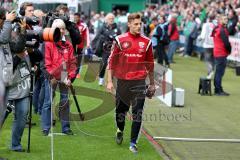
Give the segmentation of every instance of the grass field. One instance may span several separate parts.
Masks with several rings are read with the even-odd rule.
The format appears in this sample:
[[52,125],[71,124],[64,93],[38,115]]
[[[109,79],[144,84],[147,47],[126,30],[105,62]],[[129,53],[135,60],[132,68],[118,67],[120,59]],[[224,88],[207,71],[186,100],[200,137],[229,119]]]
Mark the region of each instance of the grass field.
[[[136,155],[132,154],[128,149],[129,145],[130,129],[130,121],[127,122],[126,130],[124,134],[124,143],[119,147],[115,142],[114,137],[116,129],[115,130],[114,115],[114,110],[112,106],[108,106],[100,110],[94,110],[102,101],[107,100],[109,101],[108,105],[113,105],[114,100],[113,96],[105,93],[103,87],[99,87],[96,82],[87,82],[82,80],[74,83],[75,85],[91,89],[90,91],[94,90],[102,93],[99,99],[94,98],[94,94],[89,96],[87,93],[80,93],[83,95],[77,96],[79,101],[82,111],[88,113],[86,118],[93,119],[85,122],[80,122],[76,121],[71,123],[71,127],[74,132],[75,136],[68,136],[54,135],[54,160],[96,160],[94,159],[103,160],[121,160],[125,159],[130,160],[160,160],[162,159],[153,147],[144,136],[141,136],[139,143],[139,153]],[[31,153],[18,153],[9,151],[9,147],[11,138],[11,126],[12,116],[10,116],[3,127],[0,139],[0,157],[5,157],[11,160],[51,160],[51,136],[46,137],[42,136],[40,125],[40,116],[34,115],[32,120],[38,124],[32,128],[31,149]],[[25,130],[22,141],[23,147],[27,149],[27,128]],[[54,133],[62,132],[59,121],[56,127],[53,128]],[[76,113],[76,109],[73,102],[71,106],[71,111]],[[102,116],[96,115],[99,111],[103,111]],[[110,110],[106,115],[104,113]],[[103,95],[105,98],[100,99]],[[93,78],[95,78],[93,74]]]
[[[223,81],[223,88],[232,95],[228,97],[206,96],[202,96],[197,93],[198,90],[199,78],[206,75],[206,68],[204,63],[195,58],[183,58],[176,55],[175,57],[176,63],[171,66],[173,70],[173,83],[174,87],[179,87],[185,89],[185,106],[182,108],[175,107],[171,108],[167,107],[163,104],[159,104],[159,100],[149,101],[147,103],[145,114],[158,113],[164,114],[166,117],[156,121],[145,121],[145,127],[152,136],[194,138],[209,138],[232,139],[240,139],[240,109],[239,105],[240,89],[240,77],[235,75],[235,70],[227,67]],[[239,143],[229,143],[197,142],[187,142],[165,141],[158,141],[164,148],[167,154],[174,160],[240,160],[239,149]],[[212,82],[212,92],[214,87]],[[187,118],[183,118],[184,115]]]
[[[240,77],[236,77],[234,69],[227,68],[223,81],[223,88],[232,95],[228,97],[202,96],[197,93],[198,89],[199,78],[206,75],[206,69],[204,63],[195,58],[183,58],[176,55],[175,58],[176,63],[171,66],[173,70],[173,86],[185,89],[185,106],[181,108],[177,107],[168,108],[157,99],[147,100],[146,103],[144,117],[144,128],[153,136],[179,137],[188,138],[240,138],[240,109],[239,104],[240,90],[239,92],[240,85],[239,81]],[[78,89],[83,92],[78,97],[83,112],[87,112],[87,119],[92,119],[83,123],[77,121],[70,123],[75,134],[74,136],[64,136],[54,135],[54,160],[78,160],[83,159],[88,160],[92,160],[96,159],[103,160],[107,159],[112,160],[158,160],[162,159],[146,138],[142,135],[139,142],[139,155],[132,155],[128,150],[129,141],[130,121],[127,121],[124,143],[120,146],[116,145],[114,141],[115,128],[114,119],[114,110],[111,106],[114,102],[113,96],[103,92],[103,87],[99,87],[96,82],[89,82],[82,80],[74,84],[83,87]],[[164,141],[159,141],[165,152],[171,159],[176,160],[240,160],[239,150],[240,148],[238,143],[188,142]],[[51,137],[45,137],[41,134],[39,117],[35,115],[33,121],[37,122],[37,126],[33,127],[32,134],[31,153],[15,153],[8,150],[10,139],[11,118],[9,118],[2,131],[0,142],[0,156],[7,157],[11,160],[34,160],[51,159]],[[26,149],[27,142],[27,131],[26,129],[23,138],[23,144]],[[55,133],[60,133],[60,125],[58,121],[56,128],[53,129]],[[109,102],[105,107],[101,108],[96,106],[105,101]],[[166,116],[158,118],[150,117],[153,114]],[[74,104],[72,104],[71,111],[76,112]],[[89,79],[94,80],[96,75],[92,74]],[[97,97],[93,98],[95,93],[100,93]],[[92,68],[93,73],[97,68],[96,66]],[[86,93],[86,88],[91,89]]]

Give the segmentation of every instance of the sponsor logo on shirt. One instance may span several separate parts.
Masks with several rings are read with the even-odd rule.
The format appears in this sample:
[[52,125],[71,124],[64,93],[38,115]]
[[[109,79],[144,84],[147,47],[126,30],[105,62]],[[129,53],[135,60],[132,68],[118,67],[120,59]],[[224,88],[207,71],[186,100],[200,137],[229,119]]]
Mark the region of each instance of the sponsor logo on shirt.
[[139,58],[143,56],[144,55],[139,54],[135,54],[135,53],[130,54],[126,53],[125,56],[130,57],[138,57]]
[[145,46],[145,43],[143,42],[139,42],[139,46],[142,50]]
[[131,45],[131,42],[127,41],[123,41],[125,42],[122,42],[122,47],[123,49],[127,49],[131,47],[132,43]]

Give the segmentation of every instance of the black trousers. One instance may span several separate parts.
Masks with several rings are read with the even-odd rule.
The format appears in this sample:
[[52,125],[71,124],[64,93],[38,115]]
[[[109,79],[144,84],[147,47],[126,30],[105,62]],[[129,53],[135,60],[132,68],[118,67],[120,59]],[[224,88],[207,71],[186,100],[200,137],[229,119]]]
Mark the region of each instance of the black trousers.
[[116,111],[115,109],[117,127],[122,131],[124,131],[126,114],[129,110],[131,104],[132,108],[132,118],[131,137],[131,141],[132,143],[136,143],[138,138],[139,133],[141,128],[143,108],[145,100],[145,91],[146,89],[145,80],[119,80],[117,81],[116,100]]
[[161,43],[159,43],[156,48],[156,50],[158,57],[157,62],[162,65],[163,65],[163,61],[165,61],[165,65],[169,65],[169,61],[166,53],[165,50],[166,45],[165,45]]
[[99,77],[101,78],[105,78],[104,77],[106,71],[106,68],[108,64],[108,60],[110,53],[103,53],[102,55],[102,59],[100,63],[99,73]]

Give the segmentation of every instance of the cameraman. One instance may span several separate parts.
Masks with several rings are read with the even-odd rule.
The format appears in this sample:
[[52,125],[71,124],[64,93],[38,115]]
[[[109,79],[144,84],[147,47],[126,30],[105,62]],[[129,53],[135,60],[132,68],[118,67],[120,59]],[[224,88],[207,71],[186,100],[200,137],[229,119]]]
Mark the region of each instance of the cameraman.
[[[55,91],[58,85],[60,92],[60,100],[59,115],[61,120],[62,126],[62,133],[69,135],[73,135],[71,128],[70,130],[69,113],[70,113],[68,97],[68,87],[71,85],[72,81],[75,77],[76,71],[77,69],[76,64],[76,60],[74,56],[74,50],[72,45],[65,37],[65,31],[66,27],[64,21],[61,19],[55,19],[52,24],[52,28],[59,28],[61,33],[61,40],[57,42],[46,42],[45,45],[45,58],[44,56],[45,67],[51,82],[52,89]],[[48,136],[51,125],[51,103],[53,102],[47,103],[44,102],[44,104],[42,107],[42,127],[43,135]],[[49,97],[51,97],[51,91],[49,88]],[[46,89],[51,86],[45,86]]]
[[119,28],[117,28],[117,24],[113,22],[115,17],[112,13],[108,13],[105,18],[105,22],[101,28],[100,29],[95,38],[95,39],[99,39],[97,38],[101,37],[102,44],[99,45],[102,46],[103,49],[102,54],[102,60],[100,66],[99,81],[99,85],[103,85],[104,83],[104,79],[105,71],[107,66],[108,60],[113,42],[113,41],[116,36],[121,34],[121,32]]
[[71,43],[72,43],[74,49],[74,53],[77,54],[77,48],[76,50],[77,45],[79,45],[81,43],[82,39],[81,34],[78,27],[75,23],[70,21],[69,18],[70,20],[70,15],[68,7],[65,5],[62,4],[60,5],[56,8],[57,15],[58,13],[59,18],[63,20],[65,24],[66,28],[69,33]]
[[[12,58],[10,50],[9,45],[8,45],[11,39],[12,25],[11,21],[12,22],[16,17],[16,14],[13,12],[9,13],[5,13],[5,9],[1,8],[0,9],[0,131],[1,129],[2,123],[4,119],[5,111],[6,113],[5,94],[5,88],[7,84],[9,81],[10,80],[6,79],[7,77],[5,70],[8,66],[8,64],[13,64],[12,63]],[[6,58],[10,58],[7,60],[11,61],[8,63],[6,60]],[[8,51],[6,54],[5,51]],[[10,74],[10,73],[6,73],[8,74]]]
[[[36,71],[35,74],[35,81],[33,97],[33,101],[34,109],[35,113],[40,112],[40,110],[41,106],[37,105],[41,103],[39,103],[39,97],[41,89],[42,84],[40,66],[40,61],[42,61],[42,55],[41,51],[37,48],[28,47],[27,50],[29,54],[31,63],[34,67]],[[33,19],[30,21],[39,21],[39,19],[38,18],[34,16],[34,7],[32,3],[28,2],[23,2],[20,7],[19,14],[23,17],[27,19]],[[27,24],[27,29],[29,30],[33,30],[37,31],[40,26],[36,27],[31,24]]]

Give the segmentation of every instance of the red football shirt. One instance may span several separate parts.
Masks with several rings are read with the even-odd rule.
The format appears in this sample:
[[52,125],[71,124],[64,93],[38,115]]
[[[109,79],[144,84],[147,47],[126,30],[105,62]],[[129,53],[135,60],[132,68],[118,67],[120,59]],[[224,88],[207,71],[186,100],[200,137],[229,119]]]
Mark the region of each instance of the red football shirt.
[[119,79],[128,80],[141,80],[146,78],[148,73],[149,72],[153,72],[154,68],[154,60],[153,56],[152,45],[150,39],[142,35],[133,35],[129,32],[125,33],[116,37],[116,41],[114,42],[110,57],[109,58],[109,69],[114,71],[113,72],[113,76]]

